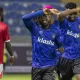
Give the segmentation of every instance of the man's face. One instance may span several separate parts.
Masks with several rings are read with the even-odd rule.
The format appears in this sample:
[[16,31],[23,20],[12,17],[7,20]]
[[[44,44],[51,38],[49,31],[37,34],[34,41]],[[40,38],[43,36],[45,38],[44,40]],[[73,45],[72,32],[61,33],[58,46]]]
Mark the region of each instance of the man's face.
[[49,25],[52,19],[52,16],[48,14],[46,15],[42,15],[44,16],[39,17],[39,21],[43,28],[44,25],[45,27]]
[[72,20],[71,21],[75,20],[76,16],[77,18],[77,13],[72,13],[74,14],[69,14],[68,17],[68,19]]
[[70,14],[66,17],[70,20],[73,21],[75,20],[77,16],[77,12]]

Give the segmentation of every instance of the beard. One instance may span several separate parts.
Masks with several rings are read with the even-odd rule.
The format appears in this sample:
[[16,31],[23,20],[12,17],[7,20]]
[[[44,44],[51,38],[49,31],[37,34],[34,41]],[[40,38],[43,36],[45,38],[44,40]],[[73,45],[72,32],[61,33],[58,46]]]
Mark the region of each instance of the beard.
[[77,17],[73,17],[67,16],[67,20],[70,21],[74,21],[76,18]]
[[41,27],[41,28],[45,29],[49,27],[49,22],[45,20],[40,23]]

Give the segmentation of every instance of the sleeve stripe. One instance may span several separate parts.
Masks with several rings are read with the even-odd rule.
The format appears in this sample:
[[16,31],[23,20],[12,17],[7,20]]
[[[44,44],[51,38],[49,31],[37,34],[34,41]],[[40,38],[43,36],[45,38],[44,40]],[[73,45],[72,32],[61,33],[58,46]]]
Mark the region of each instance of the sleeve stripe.
[[10,40],[6,40],[5,42],[10,42]]

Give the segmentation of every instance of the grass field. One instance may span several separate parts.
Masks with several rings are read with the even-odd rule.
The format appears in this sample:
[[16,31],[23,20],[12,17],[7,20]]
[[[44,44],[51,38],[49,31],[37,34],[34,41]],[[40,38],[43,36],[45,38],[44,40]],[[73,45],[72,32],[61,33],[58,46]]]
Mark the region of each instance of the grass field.
[[1,80],[31,80],[31,78],[29,74],[5,74]]
[[[29,74],[5,74],[1,80],[31,80],[31,75]],[[74,77],[73,80],[76,80]],[[58,80],[57,78],[56,80]]]

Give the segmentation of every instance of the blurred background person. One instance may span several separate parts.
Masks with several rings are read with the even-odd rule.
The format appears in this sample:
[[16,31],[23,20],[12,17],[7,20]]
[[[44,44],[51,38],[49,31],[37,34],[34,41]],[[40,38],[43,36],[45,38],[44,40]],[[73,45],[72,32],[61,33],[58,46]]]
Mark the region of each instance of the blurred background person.
[[3,74],[3,63],[4,49],[4,44],[6,48],[9,53],[10,57],[10,63],[13,64],[14,62],[14,57],[11,46],[10,41],[10,39],[8,31],[8,26],[4,23],[3,14],[4,12],[2,7],[0,7],[0,78],[2,78]]

